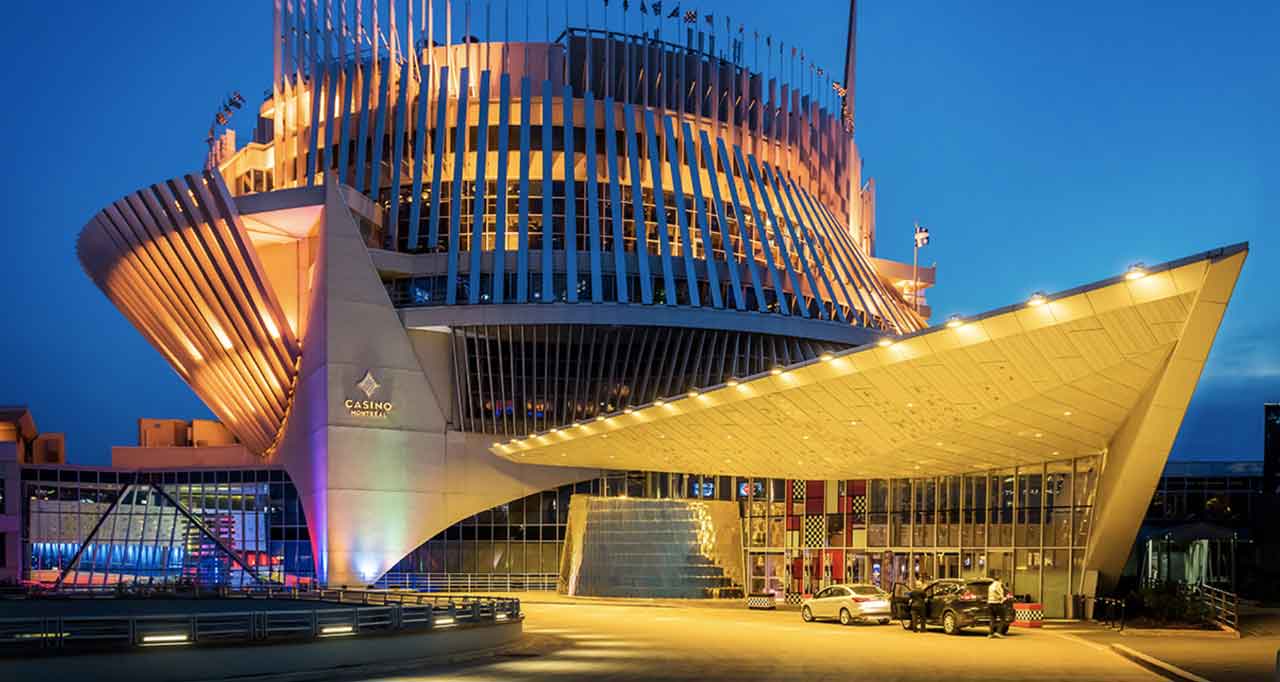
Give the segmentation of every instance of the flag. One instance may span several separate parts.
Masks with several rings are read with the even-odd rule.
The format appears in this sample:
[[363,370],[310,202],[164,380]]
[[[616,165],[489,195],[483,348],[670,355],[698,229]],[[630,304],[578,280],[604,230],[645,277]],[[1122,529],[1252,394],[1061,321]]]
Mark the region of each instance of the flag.
[[767,47],[771,47],[771,34],[766,36],[766,43]]
[[643,14],[648,14],[648,9],[644,1],[642,0],[641,0],[640,5],[640,12]]
[[921,248],[929,243],[929,232],[927,228],[923,226],[917,225],[915,228],[914,239],[916,248]]
[[629,11],[629,0],[623,0],[622,6],[624,11],[624,12]]
[[[743,24],[740,24],[739,27],[738,33],[741,34],[739,35],[744,34],[744,30],[745,28]],[[758,33],[756,35],[758,38]]]
[[685,11],[684,18],[685,23],[691,24],[696,23],[698,16],[697,11],[693,10]]
[[680,8],[678,4],[666,17],[670,19],[679,17]]
[[704,17],[707,24],[714,26],[714,14],[708,14]]

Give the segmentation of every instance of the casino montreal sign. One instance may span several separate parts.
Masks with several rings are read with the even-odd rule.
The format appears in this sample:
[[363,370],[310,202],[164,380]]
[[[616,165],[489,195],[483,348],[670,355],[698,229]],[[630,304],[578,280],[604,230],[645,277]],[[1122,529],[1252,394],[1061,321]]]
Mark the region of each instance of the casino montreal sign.
[[373,400],[374,396],[381,387],[374,377],[370,369],[360,381],[356,383],[356,387],[365,394],[365,399],[344,399],[344,407],[352,417],[386,419],[394,409],[394,405],[391,401]]
[[348,411],[350,415],[356,417],[387,418],[394,408],[393,402],[387,401],[358,400],[348,399],[344,401],[344,406]]

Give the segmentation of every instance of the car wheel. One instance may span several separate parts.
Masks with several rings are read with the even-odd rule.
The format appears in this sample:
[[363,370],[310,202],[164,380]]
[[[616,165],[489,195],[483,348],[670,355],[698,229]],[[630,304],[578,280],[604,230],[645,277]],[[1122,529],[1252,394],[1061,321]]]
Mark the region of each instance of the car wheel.
[[802,620],[805,622],[812,622],[814,619],[813,615],[809,606],[804,606],[802,609]]
[[839,615],[839,622],[843,625],[847,626],[853,624],[854,620],[850,613],[847,609],[841,608]]
[[959,633],[960,629],[955,614],[949,611],[944,614],[943,621],[943,629],[946,634],[951,635],[955,635]]
[[885,618],[883,618],[878,621],[880,625],[885,625],[889,624],[890,620],[891,619]]

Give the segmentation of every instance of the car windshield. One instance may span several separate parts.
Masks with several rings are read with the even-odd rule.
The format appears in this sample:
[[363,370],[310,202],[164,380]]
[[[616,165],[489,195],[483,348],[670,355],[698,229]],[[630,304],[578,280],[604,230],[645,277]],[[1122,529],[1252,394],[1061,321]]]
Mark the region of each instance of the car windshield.
[[866,585],[864,586],[854,586],[850,588],[855,595],[864,596],[880,596],[884,595],[884,592],[875,586]]

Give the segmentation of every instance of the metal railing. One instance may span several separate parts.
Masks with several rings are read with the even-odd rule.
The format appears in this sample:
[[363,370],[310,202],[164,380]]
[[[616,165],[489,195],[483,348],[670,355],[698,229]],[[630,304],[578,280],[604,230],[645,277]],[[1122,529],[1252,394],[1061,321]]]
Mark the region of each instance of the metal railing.
[[508,574],[462,574],[440,573],[417,573],[415,574],[396,574],[385,576],[375,584],[380,588],[417,590],[428,592],[496,592],[550,591],[557,590],[558,574],[552,573]]
[[310,639],[438,629],[468,625],[488,625],[521,619],[520,599],[482,596],[435,596],[427,594],[355,590],[325,590],[305,591],[277,587],[224,592],[224,598],[309,600],[318,603],[315,608],[182,613],[124,616],[76,616],[0,619],[0,655],[25,655],[37,649],[117,648]]
[[1123,631],[1126,623],[1126,603],[1124,599],[1111,597],[1093,597],[1093,611],[1092,615],[1094,620],[1108,627]]
[[1205,584],[1200,584],[1194,587],[1195,593],[1209,610],[1212,621],[1221,626],[1235,631],[1239,631],[1239,598],[1237,594]]

